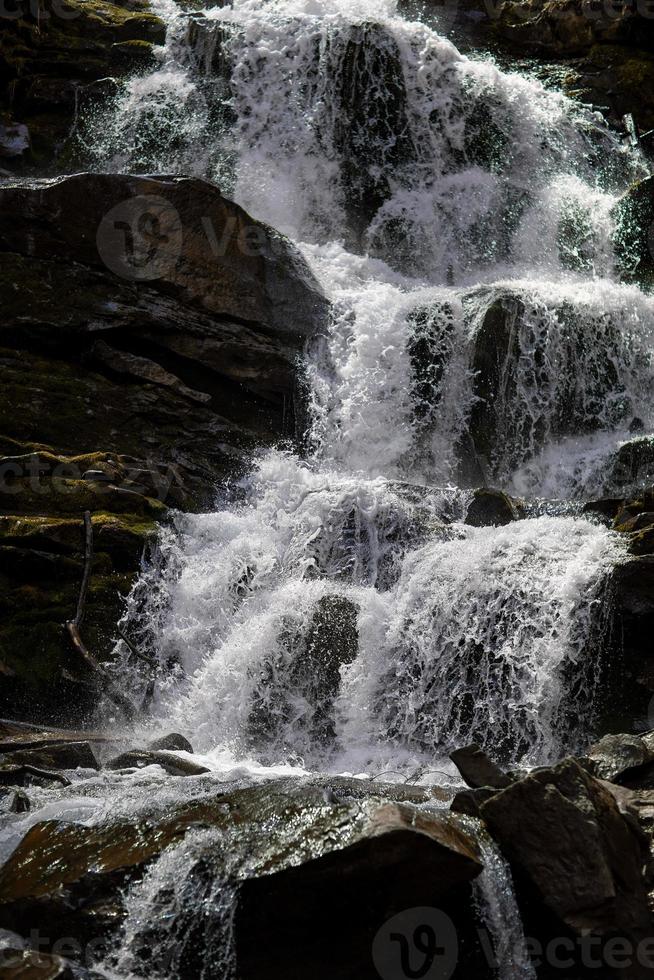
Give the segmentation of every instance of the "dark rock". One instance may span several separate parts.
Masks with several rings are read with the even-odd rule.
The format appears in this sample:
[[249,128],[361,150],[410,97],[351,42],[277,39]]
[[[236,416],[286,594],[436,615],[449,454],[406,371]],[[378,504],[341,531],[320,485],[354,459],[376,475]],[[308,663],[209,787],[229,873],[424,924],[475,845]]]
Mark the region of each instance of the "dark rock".
[[651,697],[654,690],[654,663],[651,640],[654,629],[654,554],[650,553],[627,559],[615,565],[610,574],[607,589],[606,622],[604,629],[606,640],[606,660],[608,671],[603,683],[607,696],[611,727],[618,730],[641,729],[650,726]]
[[582,512],[586,514],[595,514],[605,519],[610,522],[612,522],[624,505],[624,498],[611,497],[593,501],[588,501],[583,505]]
[[475,378],[474,387],[475,400],[469,423],[469,433],[476,457],[482,462],[486,470],[492,470],[492,462],[503,432],[503,420],[507,403],[515,394],[515,366],[520,353],[519,322],[524,313],[524,307],[519,297],[509,295],[494,300],[490,303],[475,337],[471,368]]
[[71,785],[71,781],[60,773],[50,770],[40,769],[28,763],[0,762],[0,787],[29,787],[34,785],[41,786],[48,786],[53,783],[65,786]]
[[165,769],[169,774],[177,776],[192,776],[206,774],[212,770],[199,764],[172,754],[166,751],[148,751],[134,750],[123,754],[106,762],[105,768],[115,770],[141,768],[151,765],[158,765]]
[[[183,178],[85,174],[51,180],[4,184],[0,190],[3,224],[0,232],[3,396],[0,407],[0,546],[6,570],[0,602],[0,648],[12,681],[0,687],[0,712],[54,722],[81,723],[98,696],[70,680],[77,673],[61,626],[74,612],[84,556],[83,512],[92,511],[95,554],[85,625],[84,641],[100,661],[112,654],[123,603],[168,506],[195,510],[213,505],[217,485],[250,469],[253,450],[295,437],[297,415],[303,411],[298,363],[303,344],[322,328],[329,306],[304,261],[288,241],[228,201],[209,182]],[[143,221],[155,233],[156,243],[143,232]]]
[[63,746],[67,743],[84,743],[101,746],[117,741],[114,737],[95,732],[77,731],[68,731],[61,729],[47,729],[24,723],[0,719],[0,754],[12,753],[17,751],[34,750],[52,746]]
[[616,228],[614,245],[623,278],[648,290],[654,288],[654,177],[649,177],[635,185],[628,191],[616,206],[615,210]]
[[588,753],[588,757],[592,764],[592,771],[597,778],[611,782],[621,781],[620,777],[624,776],[654,760],[654,752],[647,745],[643,739],[635,735],[606,735],[597,743],[591,747]]
[[[498,793],[480,806],[483,818],[517,870],[531,882],[547,908],[565,926],[578,935],[587,930],[598,936],[621,935],[636,943],[651,934],[652,924],[642,872],[645,856],[642,839],[620,812],[612,795],[573,760],[567,760],[553,768],[530,775]],[[646,975],[636,964],[632,970],[626,970],[623,976],[638,977]]]
[[508,524],[523,517],[525,512],[523,504],[501,491],[488,489],[479,489],[474,492],[472,500],[468,507],[465,523],[474,527],[495,526],[500,526]]
[[[654,77],[654,47],[652,41],[652,20],[646,4],[598,5],[587,7],[572,0],[512,0],[499,4],[484,3],[479,0],[464,0],[458,7],[457,24],[471,36],[508,54],[541,58],[557,75],[567,92],[585,102],[604,107],[612,122],[619,124],[626,114],[633,113],[638,127],[644,132],[654,126],[654,98],[652,94],[652,81]],[[561,65],[566,69],[562,76]]]
[[183,735],[176,733],[171,733],[153,741],[148,745],[148,749],[152,751],[181,751],[193,754],[193,748],[191,744]]
[[512,781],[483,751],[478,745],[475,744],[456,750],[450,754],[450,758],[457,768],[467,785],[473,789],[490,787],[496,789],[508,788]]
[[452,812],[458,813],[480,819],[482,815],[481,812],[481,806],[497,793],[497,789],[489,787],[480,787],[482,788],[464,790],[457,793],[452,801],[450,808]]
[[46,747],[14,750],[0,757],[6,763],[33,766],[40,769],[99,769],[99,765],[91,747],[88,742],[66,742],[61,744],[53,744]]
[[[417,155],[410,134],[407,99],[400,54],[396,41],[382,24],[364,23],[347,29],[340,41],[340,61],[335,76],[335,94],[339,105],[333,137],[339,156],[343,190],[352,227],[354,245],[359,248],[365,245],[365,236],[372,219],[391,194],[391,180],[397,177],[398,169]],[[385,83],[380,88],[379,79]]]
[[17,790],[13,795],[10,807],[10,812],[19,814],[29,812],[31,808],[31,803],[27,794],[20,790]]
[[0,56],[0,106],[10,113],[5,131],[18,132],[3,155],[0,141],[0,155],[15,169],[50,164],[63,148],[72,130],[85,87],[104,80],[146,68],[153,63],[152,45],[164,42],[166,28],[163,22],[148,11],[147,3],[133,5],[92,0],[45,0],[37,6],[30,4],[15,4],[18,16],[3,16]]
[[[112,290],[113,306],[86,303],[83,317],[75,310],[53,309],[49,324],[69,336],[96,330],[100,325],[133,327],[135,320],[144,326],[148,323],[166,333],[175,310],[165,303],[171,296],[184,306],[176,311],[182,325],[191,332],[193,313],[226,318],[234,317],[294,343],[313,334],[323,324],[328,303],[301,256],[290,242],[222,196],[217,186],[201,179],[180,177],[143,177],[112,174],[80,174],[69,177],[1,186],[0,201],[5,219],[0,237],[1,251],[46,262],[58,256],[51,273],[74,274],[59,265],[76,261],[88,270],[92,292]],[[156,233],[156,248],[137,239],[139,223],[149,219]],[[134,238],[118,233],[113,221],[132,224]],[[122,279],[130,285],[118,294]],[[132,296],[132,309],[122,306]],[[40,316],[33,329],[44,326]],[[87,205],[82,209],[77,206],[82,197]],[[30,324],[24,321],[22,328],[26,334]]]
[[[210,946],[210,935],[199,938],[207,920],[202,899],[220,879],[235,885],[234,944],[239,977],[278,978],[280,963],[289,963],[290,948],[297,976],[306,976],[313,957],[316,976],[364,976],[372,937],[391,915],[431,902],[444,903],[450,914],[470,923],[471,907],[468,885],[482,870],[476,843],[454,815],[423,811],[409,803],[392,803],[393,790],[362,781],[334,780],[336,803],[325,802],[323,780],[281,780],[180,805],[164,818],[131,823],[116,821],[94,828],[53,821],[34,825],[0,871],[0,926],[19,932],[46,927],[51,944],[61,937],[82,936],[89,928],[89,909],[101,902],[119,902],[123,886],[164,850],[181,841],[190,827],[214,827],[221,832],[221,847],[209,841],[197,864],[181,869],[175,892],[190,899],[177,911],[176,954],[193,963]],[[149,975],[159,975],[172,938],[159,932],[159,919],[149,924]],[[426,794],[415,787],[397,787],[402,797]],[[297,938],[289,948],[289,922]],[[189,966],[183,978],[200,975]]]
[[[274,662],[265,666],[255,693],[250,718],[250,735],[254,744],[265,748],[266,753],[284,743],[286,725],[293,719],[294,741],[303,733],[307,741],[307,752],[314,744],[330,745],[335,739],[334,704],[340,690],[342,668],[355,660],[358,654],[358,606],[345,597],[328,595],[319,600],[308,623],[299,629],[295,623],[285,629],[280,637],[280,649]],[[297,718],[298,698],[306,705],[305,713]]]
[[61,957],[28,949],[13,949],[5,946],[0,952],[0,977],[4,980],[76,980],[71,964],[67,962]]
[[[633,416],[633,408],[628,397],[615,397],[621,390],[614,363],[623,357],[624,338],[617,320],[608,318],[601,328],[602,341],[596,345],[592,370],[588,369],[583,393],[575,381],[586,356],[590,328],[587,313],[573,304],[564,300],[549,308],[549,314],[557,320],[557,368],[553,367],[550,340],[543,331],[535,337],[526,312],[524,296],[520,289],[491,288],[483,286],[473,290],[463,296],[464,313],[470,328],[469,368],[474,377],[473,388],[474,399],[465,431],[461,435],[458,447],[460,485],[470,487],[507,481],[516,469],[532,459],[550,439],[591,433],[609,421],[615,428],[626,426]],[[523,385],[548,392],[547,410],[525,408]]]

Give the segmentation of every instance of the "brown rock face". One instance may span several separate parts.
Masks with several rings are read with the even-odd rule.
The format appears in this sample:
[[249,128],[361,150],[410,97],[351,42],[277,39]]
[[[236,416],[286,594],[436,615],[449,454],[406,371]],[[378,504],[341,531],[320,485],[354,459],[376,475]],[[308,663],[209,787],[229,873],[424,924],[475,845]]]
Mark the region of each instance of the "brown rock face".
[[[482,816],[517,870],[526,877],[551,913],[577,936],[588,930],[595,936],[620,935],[636,945],[651,933],[652,925],[643,873],[646,854],[642,839],[635,827],[620,812],[612,794],[573,760],[568,760],[551,769],[538,771],[507,788],[481,805]],[[649,974],[636,962],[620,976],[637,977]]]
[[[372,786],[365,781],[329,779],[329,799],[319,776],[308,781],[278,780],[234,792],[197,799],[156,818],[130,823],[122,821],[91,828],[53,821],[34,825],[0,873],[0,926],[20,932],[39,928],[54,944],[62,934],[84,943],[91,928],[96,939],[117,929],[124,914],[121,889],[166,849],[181,843],[188,831],[214,829],[201,850],[182,850],[179,877],[180,893],[194,896],[178,913],[180,928],[167,934],[160,917],[144,922],[142,975],[163,975],[163,964],[174,942],[180,980],[196,980],[219,941],[219,923],[203,912],[203,899],[222,881],[233,893],[233,952],[238,976],[247,980],[313,976],[335,980],[375,977],[371,951],[374,938],[393,916],[418,907],[443,907],[462,930],[473,924],[468,886],[482,870],[477,844],[458,819],[447,814],[421,811],[409,801],[424,802],[429,792],[412,787]],[[111,923],[106,920],[106,908],[115,909]],[[161,893],[164,906],[174,895]]]
[[52,703],[85,710],[94,693],[61,680],[61,671],[75,672],[61,627],[74,610],[82,570],[84,510],[92,512],[96,548],[86,628],[88,644],[100,658],[111,650],[122,602],[157,524],[169,506],[188,509],[212,505],[218,483],[248,469],[253,451],[295,437],[303,397],[299,366],[303,345],[323,328],[328,312],[327,300],[300,255],[284,237],[249,216],[209,182],[188,178],[82,174],[57,179],[5,184],[0,189],[0,359],[4,385],[0,408],[0,538],[6,587],[0,600],[0,658],[7,674],[0,693],[0,714],[54,720]]

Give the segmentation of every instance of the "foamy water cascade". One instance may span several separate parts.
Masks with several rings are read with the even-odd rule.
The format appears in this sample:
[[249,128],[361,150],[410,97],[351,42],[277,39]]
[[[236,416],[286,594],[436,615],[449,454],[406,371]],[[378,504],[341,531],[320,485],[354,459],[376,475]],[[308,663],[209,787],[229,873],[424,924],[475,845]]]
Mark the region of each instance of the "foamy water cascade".
[[[161,6],[172,27],[159,70],[129,84],[114,119],[123,138],[151,109],[151,93],[172,77],[183,99],[208,100],[207,80],[228,69],[230,127],[219,129],[191,113],[184,154],[195,153],[195,171],[215,175],[232,160],[236,200],[298,241],[334,305],[330,335],[312,348],[307,362],[313,415],[310,459],[275,451],[257,462],[242,501],[208,516],[182,518],[161,544],[161,560],[135,592],[131,617],[149,631],[162,662],[181,665],[160,687],[160,713],[200,738],[203,749],[244,759],[358,771],[424,766],[472,736],[511,761],[546,762],[577,743],[592,724],[593,686],[598,679],[585,660],[606,574],[622,547],[605,529],[571,517],[535,517],[499,530],[463,526],[468,491],[454,489],[487,482],[532,498],[569,498],[597,491],[610,459],[636,419],[648,430],[654,386],[652,347],[653,302],[635,287],[618,285],[613,269],[612,208],[627,182],[645,171],[645,164],[592,113],[526,77],[501,73],[490,61],[466,59],[445,37],[397,15],[394,7],[280,1],[209,9],[191,32],[176,9]],[[316,608],[330,621],[330,599],[351,610],[344,662],[325,665],[325,686],[302,674]],[[569,672],[577,670],[576,693],[587,723],[570,725]],[[484,398],[491,349],[505,359],[494,393]],[[139,167],[141,143],[122,140],[126,152],[112,166]],[[166,153],[164,130],[150,142],[152,153]]]
[[[156,71],[134,79],[86,133],[101,168],[189,172],[217,179],[247,209],[297,242],[334,306],[329,332],[306,353],[311,425],[304,459],[284,447],[253,459],[253,473],[211,514],[177,516],[132,594],[127,615],[131,631],[157,658],[160,668],[150,728],[184,731],[212,771],[255,780],[266,774],[325,772],[372,776],[388,771],[411,781],[448,784],[455,778],[447,754],[474,740],[507,764],[539,765],[577,748],[592,734],[601,666],[603,584],[625,547],[604,527],[580,517],[573,502],[611,489],[613,459],[635,430],[654,431],[654,300],[618,281],[612,244],[615,203],[630,181],[648,172],[644,161],[607,128],[602,118],[524,75],[503,73],[488,59],[467,59],[444,36],[398,15],[394,0],[241,0],[188,18],[171,0],[153,3],[170,28]],[[187,857],[173,850],[131,891],[124,949],[109,969],[117,977],[146,975],[138,962],[144,924],[154,907],[175,918],[171,888]],[[514,937],[498,968],[502,980],[535,976],[521,951],[510,882],[500,857],[489,850],[487,878],[478,886],[489,929]],[[473,488],[485,482],[527,499],[526,516],[504,527],[471,527],[464,521]],[[228,894],[218,887],[203,898],[229,932]],[[119,656],[115,675],[145,689],[146,675]]]

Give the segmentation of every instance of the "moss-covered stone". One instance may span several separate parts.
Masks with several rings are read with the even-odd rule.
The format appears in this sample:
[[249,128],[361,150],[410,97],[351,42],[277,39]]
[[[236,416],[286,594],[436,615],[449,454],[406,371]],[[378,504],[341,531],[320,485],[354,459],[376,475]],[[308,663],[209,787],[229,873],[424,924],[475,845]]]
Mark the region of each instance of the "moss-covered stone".
[[22,5],[22,17],[3,18],[0,51],[0,107],[14,120],[28,127],[29,143],[24,153],[5,155],[5,165],[19,167],[49,164],[62,148],[73,124],[80,91],[88,84],[104,77],[126,75],[153,65],[153,45],[164,43],[166,25],[146,9],[148,5],[110,3],[103,0],[46,0],[38,4]]

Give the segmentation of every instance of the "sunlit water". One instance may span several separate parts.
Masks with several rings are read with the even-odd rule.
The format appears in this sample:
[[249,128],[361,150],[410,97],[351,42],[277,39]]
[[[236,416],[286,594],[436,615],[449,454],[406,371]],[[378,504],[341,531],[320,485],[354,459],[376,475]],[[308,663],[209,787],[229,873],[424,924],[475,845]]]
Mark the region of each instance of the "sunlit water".
[[[244,0],[188,18],[169,0],[154,0],[170,31],[155,71],[134,79],[85,132],[96,166],[110,169],[193,173],[215,179],[247,209],[286,233],[302,250],[334,307],[328,334],[309,352],[312,451],[306,460],[281,449],[260,457],[232,502],[202,516],[180,516],[161,535],[158,551],[132,594],[126,619],[132,632],[161,663],[148,731],[181,730],[220,779],[321,771],[453,783],[449,751],[474,739],[505,764],[541,765],[582,747],[594,729],[606,577],[625,547],[607,529],[574,516],[571,508],[540,503],[539,515],[500,528],[474,528],[463,523],[472,488],[483,479],[525,499],[578,500],[616,489],[615,453],[638,432],[644,439],[654,427],[653,299],[617,281],[612,243],[614,205],[629,183],[646,173],[645,164],[593,113],[523,75],[502,73],[488,60],[469,59],[431,28],[398,17],[393,0]],[[490,308],[501,309],[508,337],[504,363],[489,403],[494,413],[483,451],[474,430]],[[109,776],[94,780],[93,803],[71,802],[67,819],[103,819],[103,799],[128,809],[146,806],[141,781],[150,778],[158,797],[179,787],[154,773],[126,778],[120,790]],[[119,975],[129,975],[139,930],[162,880],[175,877],[179,855],[168,856],[133,893]],[[501,933],[514,913],[500,860],[490,856],[496,888],[480,884],[487,915]],[[145,690],[147,678],[118,647],[116,676],[134,695]],[[532,975],[519,956],[500,965],[504,980]]]

